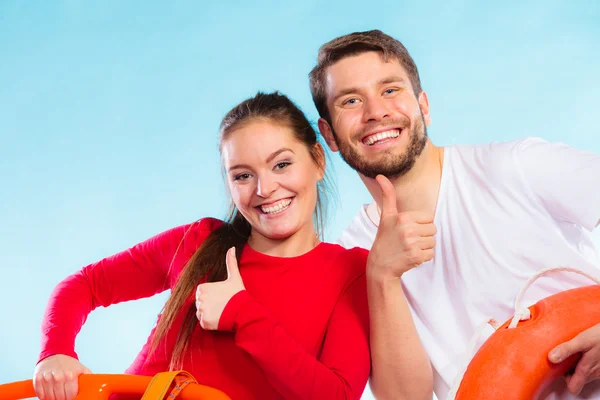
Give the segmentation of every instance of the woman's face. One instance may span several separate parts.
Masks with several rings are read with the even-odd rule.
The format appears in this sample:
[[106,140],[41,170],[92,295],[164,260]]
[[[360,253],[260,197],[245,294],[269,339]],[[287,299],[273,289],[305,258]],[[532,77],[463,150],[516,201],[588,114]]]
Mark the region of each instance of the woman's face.
[[259,119],[248,123],[230,133],[222,144],[222,154],[228,186],[236,207],[252,226],[252,235],[259,235],[274,240],[285,239],[301,232],[314,237],[313,214],[315,210],[317,198],[317,182],[323,178],[323,171],[317,166],[305,145],[297,140],[289,127],[264,119]]

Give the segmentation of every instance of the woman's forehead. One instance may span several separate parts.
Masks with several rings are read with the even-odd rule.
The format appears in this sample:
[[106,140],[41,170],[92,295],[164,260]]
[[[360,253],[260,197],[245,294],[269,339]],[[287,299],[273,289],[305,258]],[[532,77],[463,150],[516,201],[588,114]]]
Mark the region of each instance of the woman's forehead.
[[257,121],[246,125],[230,133],[222,144],[222,149],[224,161],[229,164],[246,159],[266,160],[270,155],[284,148],[290,149],[293,153],[298,153],[299,149],[305,146],[296,137],[291,129],[283,125],[270,122]]

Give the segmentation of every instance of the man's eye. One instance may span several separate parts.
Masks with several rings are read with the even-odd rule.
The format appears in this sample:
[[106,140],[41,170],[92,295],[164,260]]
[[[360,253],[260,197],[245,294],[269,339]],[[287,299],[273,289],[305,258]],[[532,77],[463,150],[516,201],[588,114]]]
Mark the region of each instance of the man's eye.
[[358,104],[360,100],[356,98],[351,98],[343,102],[343,105],[354,105]]

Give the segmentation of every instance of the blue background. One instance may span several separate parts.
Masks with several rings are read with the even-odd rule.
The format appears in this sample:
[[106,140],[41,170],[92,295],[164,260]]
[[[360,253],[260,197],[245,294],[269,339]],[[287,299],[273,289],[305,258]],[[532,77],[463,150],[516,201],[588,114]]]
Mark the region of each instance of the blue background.
[[[404,42],[419,66],[424,90],[428,91],[433,121],[429,134],[437,145],[511,140],[536,135],[600,153],[598,110],[600,103],[600,3],[593,1],[533,1],[488,5],[478,1],[296,1],[255,1],[251,2],[65,1],[31,2],[7,0],[0,2],[0,295],[0,382],[30,378],[39,352],[39,327],[46,300],[55,284],[84,265],[121,250],[163,230],[205,216],[225,216],[227,200],[220,173],[217,139],[219,121],[233,105],[260,90],[281,90],[297,102],[314,122],[318,118],[309,94],[307,74],[314,65],[319,46],[334,37],[354,31],[379,28]],[[76,342],[80,359],[96,373],[122,372],[143,344],[166,298],[165,294],[153,298],[97,310],[90,316]],[[369,196],[355,174],[333,154],[329,171],[338,182],[339,198],[325,238],[333,241]]]

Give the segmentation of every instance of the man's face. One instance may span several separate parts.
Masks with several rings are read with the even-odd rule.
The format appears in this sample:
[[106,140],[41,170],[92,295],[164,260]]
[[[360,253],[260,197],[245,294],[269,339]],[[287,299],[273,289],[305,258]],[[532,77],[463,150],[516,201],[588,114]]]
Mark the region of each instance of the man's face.
[[414,93],[408,74],[394,57],[386,63],[380,53],[374,51],[344,58],[327,69],[326,80],[327,105],[331,117],[332,127],[323,118],[319,122],[320,129],[333,151],[339,150],[343,159],[354,169],[366,177],[373,178],[379,173],[391,178],[401,176],[411,169],[426,146],[427,140],[426,126],[430,122],[427,98],[424,92],[417,98]]

